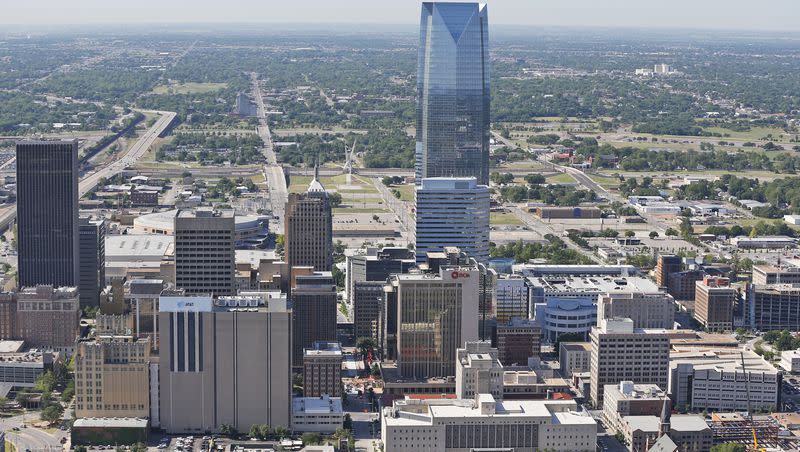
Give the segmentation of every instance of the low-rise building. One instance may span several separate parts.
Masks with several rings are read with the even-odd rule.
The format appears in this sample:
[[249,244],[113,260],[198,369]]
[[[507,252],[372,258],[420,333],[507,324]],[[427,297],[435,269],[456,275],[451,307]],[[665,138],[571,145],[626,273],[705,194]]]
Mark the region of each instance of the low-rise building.
[[62,353],[57,352],[44,351],[36,349],[24,350],[24,341],[0,341],[0,386],[6,386],[10,388],[29,388],[34,387],[37,379],[49,369],[58,374],[63,365]]
[[344,416],[341,397],[330,397],[326,395],[321,397],[294,397],[292,401],[292,423],[291,428],[296,432],[307,432],[334,433],[337,429],[342,428]]
[[567,378],[571,378],[574,373],[582,373],[590,371],[591,353],[591,342],[561,342],[559,348],[559,361],[562,375]]
[[489,394],[480,394],[473,400],[454,399],[414,400],[409,399],[395,402],[394,406],[385,408],[383,413],[381,437],[386,452],[456,452],[474,450],[512,450],[518,452],[533,452],[539,450],[582,452],[595,452],[597,437],[597,424],[587,413],[578,412],[575,401],[555,401],[551,400],[498,402]]
[[533,359],[531,367],[518,367],[508,368],[503,372],[502,379],[504,398],[510,400],[548,399],[550,395],[558,393],[569,393],[570,386],[568,381],[563,378],[558,370],[552,368],[546,363]]
[[779,364],[786,372],[793,373],[800,373],[800,350],[789,350],[781,352],[781,359]]
[[496,348],[492,348],[490,342],[475,341],[477,342],[466,342],[463,348],[456,349],[456,397],[462,399],[472,399],[477,394],[492,394],[496,400],[503,400],[503,366],[498,359],[498,352]]
[[342,389],[341,376],[341,371],[343,358],[341,346],[338,342],[317,341],[312,348],[304,350],[303,363],[303,397],[320,397],[324,395],[336,398],[341,396]]
[[35,287],[25,287],[16,293],[17,303],[17,318],[18,338],[24,340],[29,347],[48,349],[71,352],[79,335],[80,311],[78,290],[74,287],[66,287],[56,288],[45,285],[40,285]]
[[672,397],[673,405],[679,409],[727,411],[774,410],[778,407],[782,377],[781,373],[761,357],[750,350],[732,349],[677,348],[670,353],[669,391]]
[[616,385],[606,385],[604,392],[603,415],[608,427],[620,432],[623,428],[622,419],[627,416],[660,416],[665,409],[669,411],[670,401],[665,391],[653,384],[638,385],[631,381],[624,381]]
[[739,236],[730,239],[730,244],[739,249],[778,249],[795,248],[797,245],[797,240],[791,237],[785,236],[761,236],[757,237]]

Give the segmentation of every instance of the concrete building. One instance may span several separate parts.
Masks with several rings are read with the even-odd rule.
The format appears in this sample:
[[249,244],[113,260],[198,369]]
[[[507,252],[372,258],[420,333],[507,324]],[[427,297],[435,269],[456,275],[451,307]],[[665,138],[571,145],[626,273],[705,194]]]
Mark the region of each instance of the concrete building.
[[344,414],[341,398],[325,395],[316,397],[294,397],[292,400],[292,415],[291,428],[295,433],[302,432],[314,432],[330,434],[334,433],[343,426]]
[[514,272],[519,274],[527,278],[532,277],[565,277],[570,276],[593,277],[618,277],[641,276],[641,273],[637,267],[630,265],[600,265],[594,264],[588,265],[563,265],[541,264],[517,264],[513,266]]
[[670,329],[674,328],[675,305],[673,297],[666,293],[658,291],[648,292],[632,292],[622,289],[618,289],[600,296],[598,306],[598,319],[621,318],[630,318],[634,323],[634,328],[661,329]]
[[599,326],[592,329],[590,336],[592,345],[590,370],[591,374],[591,403],[596,407],[602,407],[605,385],[614,385],[624,381],[635,381],[639,384],[655,384],[665,391],[668,386],[670,342],[668,333],[662,330],[635,329],[631,319],[602,319]]
[[739,249],[789,249],[797,247],[797,240],[791,237],[785,236],[761,236],[757,237],[739,236],[730,239],[730,244]]
[[460,399],[472,399],[479,394],[490,394],[497,400],[503,400],[503,366],[498,359],[498,350],[492,347],[490,342],[478,341],[474,342],[465,342],[464,347],[456,350],[456,370],[455,374],[456,386],[456,397]]
[[348,299],[353,303],[355,292],[355,284],[359,282],[380,282],[385,283],[391,274],[407,273],[412,268],[416,266],[414,252],[404,247],[385,247],[379,250],[371,247],[346,255],[346,286]]
[[394,406],[385,408],[382,416],[381,437],[386,452],[458,452],[474,450],[512,450],[518,452],[533,452],[541,450],[580,452],[595,452],[597,438],[597,424],[590,416],[579,412],[575,401],[533,400],[496,401],[490,394],[479,394],[474,400],[452,399],[403,400],[395,402]]
[[543,207],[537,207],[533,209],[534,214],[543,219],[600,219],[602,211],[598,208],[593,206],[587,207],[560,207],[547,206]]
[[302,368],[304,349],[313,348],[316,341],[324,341],[331,342],[337,340],[337,299],[336,284],[330,272],[313,271],[312,267],[296,267],[291,270],[292,278],[290,299],[292,303],[293,317],[293,367]]
[[18,287],[31,287],[39,285],[66,286],[75,286],[78,282],[79,269],[78,265],[79,247],[78,222],[78,151],[77,140],[67,141],[21,141],[16,144],[17,211]]
[[291,425],[291,361],[292,313],[288,308],[285,296],[277,292],[256,292],[233,297],[221,297],[215,301],[209,296],[162,296],[159,302],[159,322],[162,328],[158,386],[160,393],[160,427],[170,433],[184,432],[188,433],[217,432],[224,423],[242,431],[247,431],[251,425],[265,423],[274,427]]
[[640,276],[616,277],[608,275],[602,276],[567,275],[548,275],[527,278],[530,289],[530,298],[534,311],[533,318],[541,325],[544,342],[551,343],[555,342],[559,336],[566,333],[583,334],[587,339],[591,328],[598,324],[598,312],[597,303],[600,296],[609,293],[621,294],[628,293],[656,293],[659,289],[648,279]]
[[696,281],[695,295],[694,318],[709,330],[716,331],[733,331],[733,312],[739,293],[737,288],[731,286],[729,278],[706,277],[701,281]]
[[78,285],[81,307],[99,307],[100,292],[105,285],[105,238],[106,228],[104,219],[94,220],[87,218],[80,218],[79,227],[79,274]]
[[789,350],[781,352],[781,359],[779,364],[782,369],[789,373],[795,374],[800,373],[800,350]]
[[800,284],[800,266],[794,265],[786,265],[776,266],[764,264],[765,265],[754,265],[752,272],[752,283],[759,286],[763,285],[780,283],[781,284]]
[[25,287],[16,293],[17,303],[17,320],[18,338],[24,341],[29,347],[65,351],[71,351],[79,334],[80,312],[79,297],[77,288],[71,287],[54,288],[46,285],[41,285],[34,287]]
[[37,349],[25,349],[23,341],[14,341],[2,340],[0,344],[0,389],[4,398],[11,388],[34,388],[37,380],[45,371],[52,370],[55,374],[60,373],[63,366],[63,355],[58,352],[44,351]]
[[555,362],[544,362],[536,358],[532,358],[527,366],[517,366],[513,367],[505,366],[502,378],[504,399],[509,400],[534,400],[551,399],[554,394],[570,393],[570,383],[562,377]]
[[383,314],[385,306],[385,297],[384,293],[385,281],[359,281],[354,284],[351,298],[353,305],[353,312],[354,334],[357,339],[362,337],[371,338],[378,344],[382,344],[383,340],[381,328],[381,317]]
[[0,293],[0,340],[11,340],[19,338],[19,331],[17,323],[17,298],[14,293]]
[[445,247],[456,247],[480,262],[489,262],[489,221],[490,201],[489,188],[485,185],[479,185],[474,178],[426,178],[416,188],[416,224],[415,229],[416,257],[418,264],[425,261],[427,253],[443,251]]
[[128,303],[131,307],[132,329],[137,337],[148,337],[154,350],[158,350],[160,345],[159,339],[158,310],[158,305],[161,294],[165,288],[165,284],[163,280],[157,279],[134,279],[126,282],[128,298]]
[[479,299],[480,271],[472,266],[454,270],[441,267],[439,273],[416,273],[395,275],[390,279],[388,312],[395,310],[388,327],[387,342],[391,342],[392,329],[396,330],[396,357],[400,374],[404,378],[418,378],[445,377],[455,375],[456,351],[463,343],[479,340]]
[[663,410],[670,411],[670,400],[665,391],[653,384],[638,385],[631,381],[623,381],[616,385],[606,385],[604,392],[603,416],[610,431],[623,431],[623,418],[627,416],[660,416]]
[[538,323],[531,320],[514,318],[507,324],[498,324],[496,333],[497,341],[498,356],[501,362],[507,365],[525,365],[530,357],[539,357],[541,350],[541,328]]
[[746,324],[750,329],[764,331],[779,330],[800,331],[800,284],[782,284],[750,285],[747,291],[747,301],[744,314]]
[[75,354],[75,416],[79,418],[95,417],[102,418],[148,418],[150,414],[150,339],[137,339],[132,336],[99,336],[92,340],[82,340],[77,342]]
[[665,421],[657,416],[627,416],[623,418],[623,425],[622,432],[628,445],[628,450],[632,452],[642,451],[655,452],[660,452],[666,444],[671,444],[662,450],[677,452],[708,452],[714,443],[714,439],[712,431],[701,415],[672,415]]
[[682,269],[682,259],[680,256],[672,255],[663,255],[659,254],[655,271],[657,287],[668,288],[669,280],[671,274],[680,272]]
[[316,341],[311,349],[304,349],[303,364],[303,397],[320,397],[324,395],[332,397],[341,397],[342,390],[341,373],[343,357],[341,345],[337,342]]
[[667,292],[676,300],[682,301],[685,300],[694,300],[695,298],[696,282],[702,280],[705,276],[705,272],[701,269],[694,268],[671,274],[669,278],[669,282],[667,288]]
[[105,258],[106,264],[104,285],[109,285],[115,279],[161,279],[167,282],[175,283],[175,248],[174,238],[170,236],[151,234],[125,234],[123,235],[108,235],[105,240]]
[[590,371],[591,355],[591,342],[561,342],[559,345],[559,360],[561,373],[567,378],[571,377],[574,373],[584,373]]
[[[752,351],[736,349],[685,348],[674,350],[670,355],[669,389],[674,405],[680,409],[719,411],[748,411],[748,393],[750,400],[750,409],[775,411],[778,407],[782,377],[780,372],[769,363]],[[741,367],[743,358],[745,362],[745,368]]]
[[497,300],[494,311],[494,316],[498,324],[506,324],[514,318],[526,319],[530,316],[529,288],[527,283],[527,279],[518,275],[500,275],[497,280],[496,298]]
[[234,231],[234,215],[232,211],[214,211],[207,209],[199,209],[195,211],[179,211],[175,218],[175,282],[177,287],[185,290],[186,294],[211,294],[215,296],[230,296],[236,293],[234,278],[235,264]]
[[331,271],[333,263],[332,222],[332,213],[327,193],[316,175],[305,194],[290,193],[285,209],[284,227],[285,239],[285,259],[290,269],[297,267],[311,267],[316,271]]

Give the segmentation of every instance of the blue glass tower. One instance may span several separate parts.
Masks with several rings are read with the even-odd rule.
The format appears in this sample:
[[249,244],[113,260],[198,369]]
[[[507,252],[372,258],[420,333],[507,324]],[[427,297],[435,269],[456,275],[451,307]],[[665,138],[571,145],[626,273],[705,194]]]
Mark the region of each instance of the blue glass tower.
[[486,4],[423,2],[421,12],[418,76],[416,146],[416,171],[417,183],[427,177],[475,177],[480,185],[489,185],[490,77],[488,43],[488,14]]

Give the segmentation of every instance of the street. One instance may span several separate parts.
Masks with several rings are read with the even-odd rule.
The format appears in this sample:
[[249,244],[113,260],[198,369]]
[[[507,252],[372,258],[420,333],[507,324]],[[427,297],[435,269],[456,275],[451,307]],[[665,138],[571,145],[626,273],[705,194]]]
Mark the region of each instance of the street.
[[58,451],[62,450],[61,439],[68,437],[69,432],[65,430],[55,429],[50,433],[31,426],[31,422],[39,422],[39,412],[28,412],[22,415],[6,418],[0,418],[0,430],[6,432],[7,436],[7,440],[14,444],[18,452],[24,452],[29,449],[31,452]]

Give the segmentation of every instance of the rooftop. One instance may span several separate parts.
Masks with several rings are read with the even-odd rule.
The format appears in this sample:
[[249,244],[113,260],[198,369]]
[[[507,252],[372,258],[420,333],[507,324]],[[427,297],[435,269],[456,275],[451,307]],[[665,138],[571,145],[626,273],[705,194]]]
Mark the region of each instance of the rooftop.
[[600,293],[621,292],[658,293],[659,289],[656,284],[647,278],[639,276],[618,277],[606,276],[580,276],[565,275],[561,276],[542,276],[528,277],[529,282],[535,287],[540,288],[546,293],[551,292],[561,293],[580,292]]
[[74,421],[73,427],[82,428],[95,427],[118,428],[147,428],[149,422],[147,419],[133,418],[79,418]]
[[10,340],[0,340],[0,353],[17,353],[22,349],[24,345],[24,341]]
[[321,396],[323,397],[294,397],[292,400],[292,412],[295,414],[305,413],[306,414],[334,414],[343,412],[341,398],[335,397]]
[[685,414],[681,415],[678,414],[670,416],[670,425],[671,429],[682,432],[692,431],[697,432],[707,430],[710,428],[702,416],[698,415]]

